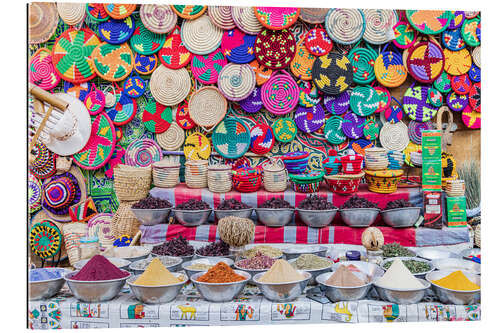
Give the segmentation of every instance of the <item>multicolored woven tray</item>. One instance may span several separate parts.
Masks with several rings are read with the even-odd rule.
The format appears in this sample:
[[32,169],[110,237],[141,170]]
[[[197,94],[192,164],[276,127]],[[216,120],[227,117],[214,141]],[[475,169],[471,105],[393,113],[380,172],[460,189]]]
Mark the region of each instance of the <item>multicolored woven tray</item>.
[[443,93],[447,93],[451,91],[451,76],[445,71],[443,71],[440,76],[439,75],[433,83],[433,85],[439,92]]
[[152,73],[156,68],[158,64],[158,58],[156,54],[150,55],[142,55],[138,53],[137,52],[134,61],[134,68],[137,73],[141,75],[148,75]]
[[85,99],[87,95],[91,90],[91,84],[90,86],[87,82],[79,83],[72,83],[68,81],[63,81],[63,86],[64,92],[73,96],[79,99],[82,103]]
[[438,44],[431,41],[425,41],[417,44],[410,48],[406,62],[407,68],[410,75],[418,81],[424,83],[432,83],[443,71],[445,62],[443,50],[441,48]]
[[123,85],[124,93],[128,96],[132,98],[138,98],[144,94],[146,90],[147,86],[147,85],[144,79],[143,79],[139,76],[135,74],[133,74],[127,78],[124,82]]
[[135,22],[130,16],[121,20],[114,19],[110,19],[99,24],[98,28],[98,32],[101,39],[102,40],[111,44],[120,44],[124,43],[129,40],[133,33],[135,29]]
[[348,58],[344,55],[335,52],[331,52],[326,55],[317,58],[314,63],[312,71],[312,75],[313,81],[317,88],[326,94],[333,95],[338,95],[347,89],[353,83],[353,68]]
[[375,61],[378,55],[371,47],[367,46],[366,48],[360,47],[356,47],[351,50],[347,56],[352,65],[353,69],[353,81],[358,84],[368,84],[372,82],[375,78],[374,67]]
[[37,256],[42,259],[48,259],[54,257],[60,251],[62,244],[62,235],[60,230],[55,223],[49,220],[44,220],[40,223],[35,223],[31,228],[29,234],[29,238],[30,248],[33,254]]
[[466,44],[463,38],[462,38],[460,29],[447,29],[442,33],[441,40],[443,44],[443,46],[450,50],[455,51],[461,50],[462,49],[466,47]]
[[207,55],[196,55],[192,58],[191,63],[191,70],[195,78],[200,82],[204,84],[211,84],[216,83],[219,75],[222,69],[227,63],[227,62],[220,47],[213,52]]
[[448,28],[451,29],[456,29],[461,27],[466,18],[465,13],[464,11],[452,11],[453,16],[452,20],[451,20]]
[[274,122],[272,126],[275,138],[279,141],[284,143],[293,141],[297,133],[297,127],[294,121],[290,118],[284,117],[286,118],[280,118]]
[[375,89],[369,86],[356,86],[352,91],[350,95],[350,107],[353,112],[358,115],[366,117],[374,113],[379,107],[380,102],[380,98],[378,94]]
[[205,160],[209,158],[211,153],[211,144],[208,138],[204,135],[198,132],[195,132],[188,136],[185,141],[183,151],[184,149],[184,154],[187,160]]
[[257,37],[253,35],[246,34],[237,28],[235,28],[224,32],[221,43],[221,48],[224,55],[228,61],[240,64],[244,63],[248,63],[255,59],[254,48],[255,41]]
[[477,18],[467,19],[465,21],[461,27],[461,34],[466,44],[472,47],[479,46],[481,42],[481,19]]
[[481,127],[481,113],[479,112],[474,111],[468,104],[463,111],[462,114],[462,120],[465,125],[469,128],[474,129],[480,129]]
[[122,88],[118,88],[116,91],[116,98],[117,102],[114,106],[109,108],[105,108],[105,111],[113,122],[114,125],[121,126],[126,124],[131,121],[134,117],[137,111],[137,103],[135,99],[131,98],[124,93]]
[[104,9],[108,14],[111,17],[115,19],[122,19],[127,17],[131,15],[135,10],[137,5],[135,4],[113,3],[109,3],[111,4],[104,4]]
[[290,64],[290,70],[295,77],[302,80],[312,80],[312,67],[314,62],[316,58],[315,56],[311,54],[305,46],[303,38],[297,43],[297,50]]
[[446,49],[444,50],[445,64],[444,70],[449,74],[452,75],[459,75],[466,74],[470,70],[472,63],[472,58],[468,50],[464,49],[457,51],[453,51]]
[[31,173],[29,173],[28,176],[28,201],[29,209],[30,213],[33,213],[41,209],[42,189],[42,184],[40,180]]
[[335,144],[340,144],[344,142],[347,138],[343,131],[342,126],[343,118],[339,116],[332,116],[327,120],[325,125],[324,132],[325,137],[330,143]]
[[255,53],[257,61],[262,65],[272,69],[282,69],[288,66],[294,57],[296,50],[296,42],[292,32],[288,29],[278,30],[273,30],[263,29],[258,35],[255,42]]
[[333,46],[333,42],[329,37],[326,30],[322,28],[317,27],[310,30],[307,34],[305,40],[305,45],[309,52],[313,55],[317,56],[321,56],[327,54],[332,50]]
[[190,20],[195,19],[202,15],[206,10],[208,6],[196,5],[170,5],[172,9],[179,17]]
[[275,74],[262,86],[261,93],[261,99],[264,106],[268,111],[274,114],[281,115],[287,114],[293,110],[298,104],[299,88],[295,81],[293,79],[288,73],[284,72],[284,73]]
[[222,156],[226,158],[233,159],[243,156],[248,150],[250,146],[250,131],[246,124],[240,119],[233,117],[225,117],[215,128],[212,135],[212,142],[215,150]]
[[403,98],[403,109],[410,119],[421,122],[425,122],[428,121],[434,117],[438,110],[437,108],[433,106],[427,101],[429,88],[428,86],[410,86],[406,91]]
[[322,94],[316,87],[312,81],[305,81],[301,80],[298,82],[299,90],[299,105],[307,108],[312,107],[316,105],[321,102],[322,98]]
[[364,117],[361,117],[349,111],[344,116],[342,123],[342,129],[345,135],[349,138],[353,139],[357,139],[363,137],[363,130],[365,119]]
[[191,52],[187,50],[183,43],[181,39],[180,29],[177,25],[167,38],[158,53],[158,56],[162,64],[167,67],[173,69],[177,69],[186,66],[190,61],[192,56]]
[[110,44],[103,42],[93,50],[91,57],[92,59],[92,65],[98,76],[105,80],[113,82],[120,81],[126,78],[131,72],[133,68],[133,54],[131,49],[126,43],[119,45]]
[[177,123],[182,129],[186,129],[186,130],[194,128],[196,124],[191,118],[189,115],[188,106],[188,105],[185,101],[177,106],[176,114],[176,118],[175,118]]
[[30,153],[35,157],[28,170],[39,179],[45,179],[52,176],[56,171],[55,154],[46,147],[43,143],[37,142]]
[[105,11],[103,3],[87,3],[86,6],[86,11],[89,17],[93,20],[97,22],[101,22],[105,21],[109,19],[109,14]]
[[468,94],[472,86],[472,82],[467,74],[463,74],[458,76],[453,76],[451,80],[451,85],[454,92],[461,95],[466,94]]
[[300,12],[300,8],[288,7],[254,7],[255,16],[261,24],[265,27],[269,29],[276,30],[281,30],[289,27],[295,23],[299,17]]
[[393,42],[398,48],[405,49],[410,48],[416,42],[418,35],[414,28],[406,21],[401,21],[401,20],[393,26],[393,30],[395,38],[394,37]]
[[333,96],[328,95],[324,97],[323,101],[326,108],[330,113],[337,115],[341,115],[349,110],[350,102],[350,96],[351,90],[346,90],[339,95]]
[[256,79],[256,84],[260,86],[264,84],[271,76],[273,72],[273,70],[262,65],[261,65],[256,59],[249,63],[249,64],[255,73]]
[[87,95],[84,101],[84,103],[90,115],[96,115],[103,111],[105,106],[105,96],[103,92],[95,87],[95,85],[93,85],[91,92]]
[[469,103],[469,100],[468,95],[459,95],[454,92],[450,92],[447,97],[446,102],[451,111],[461,112]]
[[377,81],[381,84],[386,87],[393,88],[398,87],[402,85],[406,79],[407,75],[407,70],[403,62],[403,59],[400,53],[396,51],[385,51],[385,47],[377,58],[374,65],[374,70]]
[[295,114],[295,122],[300,130],[307,133],[311,133],[316,131],[320,129],[323,125],[325,121],[325,113],[323,108],[320,103],[314,106],[307,108],[301,106],[296,109]]
[[255,87],[254,89],[248,97],[243,100],[239,103],[240,107],[245,111],[249,113],[255,113],[259,111],[263,108],[263,103],[261,99],[261,87]]
[[173,116],[173,112],[172,107],[166,106],[154,101],[147,104],[143,113],[142,120],[144,124],[146,129],[154,133],[161,133],[166,131],[170,126],[172,122]]
[[422,144],[422,131],[426,130],[430,130],[434,128],[431,122],[417,122],[413,120],[412,119],[409,123],[408,128],[409,137],[412,142],[418,145]]
[[375,112],[376,113],[383,113],[389,107],[391,100],[391,95],[388,89],[384,87],[380,86],[375,86],[377,87],[373,87],[379,96],[379,105]]
[[451,11],[425,10],[406,10],[406,17],[412,26],[418,31],[424,34],[438,34],[444,31],[449,25],[454,16]]
[[267,153],[271,151],[274,145],[275,139],[273,134],[273,130],[268,124],[259,123],[250,129],[250,151],[257,154],[262,155]]
[[150,166],[154,163],[159,161],[163,158],[163,154],[161,149],[159,145],[154,140],[150,139],[137,139],[131,143],[127,148],[124,158],[125,164],[138,167],[146,167]]
[[144,55],[148,55],[153,54],[157,52],[164,46],[166,38],[166,34],[158,34],[151,31],[146,28],[139,18],[135,23],[135,30],[132,35],[130,39],[130,45],[132,49],[136,52]]
[[52,58],[51,51],[46,48],[39,48],[31,58],[29,65],[29,69],[28,73],[30,82],[45,90],[50,90],[57,86],[61,79],[59,75],[56,71],[52,62]]
[[473,110],[477,112],[481,112],[481,83],[479,82],[473,84],[469,92],[469,104]]

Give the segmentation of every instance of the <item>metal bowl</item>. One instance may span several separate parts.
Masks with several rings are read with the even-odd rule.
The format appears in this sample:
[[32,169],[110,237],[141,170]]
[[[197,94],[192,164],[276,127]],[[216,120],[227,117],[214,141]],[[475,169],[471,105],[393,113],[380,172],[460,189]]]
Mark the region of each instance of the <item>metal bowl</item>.
[[252,282],[258,286],[261,292],[264,296],[267,299],[274,302],[286,302],[294,300],[302,294],[304,290],[312,276],[309,272],[298,270],[304,277],[304,279],[297,281],[293,282],[281,283],[265,283],[259,282],[260,279],[265,272],[259,273],[252,277]]
[[375,208],[353,208],[351,209],[341,209],[339,210],[343,220],[348,226],[353,227],[368,227],[374,223],[381,209]]
[[71,278],[80,271],[74,271],[67,274],[64,277],[73,295],[82,302],[90,303],[97,302],[104,302],[113,299],[120,292],[126,281],[131,275],[128,271],[122,270],[128,274],[125,277],[118,279],[99,281],[86,281],[72,280]]
[[269,227],[281,227],[286,225],[291,222],[294,214],[294,209],[286,208],[282,209],[264,208],[257,208],[255,209],[257,216],[258,220],[263,224]]
[[465,272],[469,272],[473,274],[481,274],[481,264],[479,264],[470,260],[461,259],[457,258],[449,258],[447,259],[440,259],[432,260],[432,263],[437,270],[454,270],[452,271],[460,270]]
[[188,280],[188,278],[185,274],[181,273],[172,273],[177,278],[182,278],[182,282],[175,283],[170,285],[152,286],[144,286],[133,284],[138,277],[139,276],[133,276],[126,280],[127,283],[131,290],[134,295],[140,302],[150,304],[158,304],[170,302],[174,300],[179,293],[183,286]]
[[471,255],[476,256],[481,254],[481,249],[479,248],[473,248],[469,249],[466,249],[460,252],[460,256],[464,259],[470,261],[474,261],[470,258],[468,257]]
[[206,258],[201,258],[189,261],[183,262],[181,267],[186,273],[189,279],[190,277],[196,273],[205,271],[207,270],[198,270],[187,268],[190,266],[199,263],[211,265],[215,265],[220,262],[222,262],[226,263],[230,267],[234,265],[234,261],[232,259],[219,257],[204,257]]
[[51,298],[58,293],[65,283],[64,276],[72,271],[62,268],[44,268],[44,270],[48,270],[61,271],[60,278],[38,281],[29,281],[29,300],[33,301],[36,300]]
[[324,246],[302,246],[296,245],[298,246],[290,246],[283,250],[286,260],[289,260],[297,258],[301,255],[304,254],[313,254],[321,257],[325,257],[327,252],[328,248]]
[[252,214],[253,210],[253,208],[246,208],[248,209],[234,210],[214,210],[215,215],[218,220],[228,216],[232,216],[244,218],[250,218]]
[[[131,263],[131,261],[121,258],[107,258],[112,264],[121,269],[129,270],[128,269],[128,268]],[[84,259],[86,260],[81,260],[75,263],[73,266],[75,269],[79,270],[91,259]]]
[[[269,270],[271,268],[261,269],[248,269],[237,265],[237,262],[235,262],[234,267],[239,270],[244,271],[250,274],[251,278],[252,278],[257,274],[265,272]],[[249,283],[253,283],[252,279],[251,281],[250,279]]]
[[[426,275],[426,280],[432,285],[432,289],[442,303],[448,304],[465,305],[474,304],[479,302],[481,294],[481,289],[476,290],[472,291],[462,291],[454,290],[442,287],[435,284],[432,281],[440,279],[447,276],[456,270],[437,270],[432,272],[431,272]],[[481,280],[480,275],[470,273],[466,271],[462,271],[467,278],[481,287]]]
[[165,222],[170,214],[171,208],[148,209],[144,209],[130,208],[138,220],[144,225],[150,226],[159,224]]
[[387,258],[383,260],[380,264],[380,266],[384,271],[388,271],[384,267],[384,266],[387,262],[391,262],[395,260],[395,259],[399,259],[402,261],[408,260],[412,260],[422,262],[424,262],[430,265],[430,269],[427,271],[420,273],[413,274],[416,278],[423,279],[424,279],[426,274],[435,270],[435,268],[431,261],[430,261],[426,259],[415,257],[390,257],[392,258]]
[[185,210],[171,209],[174,213],[176,219],[181,225],[190,227],[191,226],[198,226],[208,221],[212,211],[213,210],[209,208],[204,210]]
[[423,285],[423,287],[415,289],[408,290],[395,287],[391,288],[382,287],[377,285],[377,281],[374,282],[374,286],[380,298],[385,301],[394,303],[399,304],[414,304],[420,302],[425,295],[426,291],[430,286],[431,284],[427,281],[423,279],[418,279]]
[[310,227],[317,228],[321,228],[326,226],[330,224],[334,219],[338,210],[337,208],[328,210],[309,210],[296,208],[300,217],[303,222]]
[[[131,262],[131,263],[140,260],[147,258],[151,253],[151,248],[146,246],[128,246],[126,247],[118,247],[112,248],[112,253],[111,251],[108,255],[105,251],[104,255],[109,259],[112,258],[119,258],[127,260]],[[140,254],[135,256],[131,257],[126,254],[120,254],[120,252],[127,251],[132,248],[140,249],[139,250],[139,251],[143,250],[143,253]]]
[[421,208],[419,207],[403,207],[405,208],[400,208],[385,210],[381,211],[382,218],[386,224],[394,228],[401,228],[412,227],[416,222],[420,216]]
[[453,258],[458,258],[460,257],[456,254],[450,251],[435,249],[427,248],[423,248],[421,249],[417,249],[416,252],[417,256],[428,260],[444,259]]
[[[311,274],[311,278],[309,282],[309,285],[313,285],[316,284],[316,277],[324,273],[329,272],[330,272],[334,264],[333,260],[330,265],[326,267],[318,269],[302,269],[302,271],[308,272]],[[290,260],[289,263],[292,264],[295,262],[296,262],[297,258]],[[330,260],[328,259],[324,258],[327,260]]]
[[212,302],[228,302],[237,297],[251,278],[249,273],[239,270],[234,270],[235,273],[245,277],[245,280],[235,282],[225,283],[217,283],[197,282],[198,278],[202,276],[206,272],[200,272],[192,275],[190,279],[198,291],[205,300]]
[[[178,258],[182,259],[182,260],[181,264],[182,263],[192,260],[194,256],[194,254],[190,255],[184,256],[172,256],[170,257]],[[150,254],[154,257],[161,257],[160,255],[153,253]]]
[[138,275],[142,274],[145,270],[146,268],[141,268],[144,264],[147,268],[147,265],[151,262],[153,258],[159,258],[160,260],[163,258],[168,258],[175,262],[171,264],[166,265],[162,263],[170,272],[177,272],[180,268],[183,261],[182,258],[178,257],[168,256],[152,256],[152,257],[144,259],[134,262],[130,264],[129,269],[133,274]]
[[219,256],[204,256],[197,253],[196,254],[196,250],[195,249],[194,259],[214,258],[227,258],[235,260],[234,259],[234,255],[231,254]]

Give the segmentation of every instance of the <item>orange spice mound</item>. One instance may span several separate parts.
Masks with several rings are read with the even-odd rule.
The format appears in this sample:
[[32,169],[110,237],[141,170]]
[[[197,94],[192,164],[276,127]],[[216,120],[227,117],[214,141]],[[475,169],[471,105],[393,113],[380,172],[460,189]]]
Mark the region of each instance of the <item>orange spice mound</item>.
[[222,283],[235,282],[245,280],[245,277],[235,273],[225,262],[220,262],[211,268],[203,275],[197,279],[198,282],[215,283]]

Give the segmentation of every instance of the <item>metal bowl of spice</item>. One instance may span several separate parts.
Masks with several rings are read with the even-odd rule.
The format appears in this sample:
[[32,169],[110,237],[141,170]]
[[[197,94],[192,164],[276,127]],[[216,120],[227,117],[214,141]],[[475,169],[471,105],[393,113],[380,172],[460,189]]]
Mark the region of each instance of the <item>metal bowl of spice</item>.
[[299,270],[298,273],[302,275],[302,279],[296,280],[292,282],[278,282],[274,283],[270,282],[261,282],[262,276],[269,272],[264,272],[256,274],[252,279],[253,283],[258,286],[265,298],[273,302],[284,302],[293,301],[302,294],[304,290],[312,276],[309,272]]
[[50,298],[57,294],[65,283],[64,276],[71,271],[67,269],[61,268],[38,268],[29,270],[29,300],[37,300]]
[[133,262],[144,259],[149,256],[151,252],[151,248],[144,246],[126,246],[122,247],[116,247],[110,248],[103,252],[102,254],[108,258],[108,259],[113,258],[119,258],[127,260]]
[[325,210],[309,210],[296,208],[297,211],[301,220],[307,225],[314,228],[321,228],[326,226],[330,224],[333,220],[338,210],[337,208],[333,209]]
[[460,258],[460,256],[450,251],[437,249],[427,248],[423,248],[421,249],[417,249],[416,253],[418,257],[423,258],[429,260],[441,259],[454,258]]
[[384,258],[403,257],[416,257],[416,253],[412,251],[403,246],[402,246],[398,243],[395,242],[393,243],[384,244],[381,249],[382,249]]
[[213,257],[204,257],[206,258],[197,259],[189,261],[183,262],[181,267],[185,271],[189,278],[193,275],[197,273],[207,271],[218,263],[223,262],[229,266],[233,266],[234,262],[231,258]]
[[125,273],[123,277],[115,279],[107,280],[88,281],[74,280],[73,277],[78,274],[81,270],[68,273],[64,277],[73,295],[79,300],[86,303],[103,302],[113,299],[121,290],[125,284],[126,280],[132,275],[128,272],[123,270],[121,271]]
[[152,256],[169,256],[181,258],[184,262],[189,261],[193,258],[194,254],[194,248],[188,241],[185,237],[179,235],[179,237],[171,239],[161,244],[156,245],[152,249]]
[[311,273],[311,279],[309,284],[316,284],[316,277],[326,272],[329,272],[334,263],[330,260],[324,257],[320,257],[316,255],[312,254],[303,254],[296,258],[288,261],[294,269],[301,270]]
[[[109,261],[117,267],[122,269],[129,270],[129,266],[131,263],[131,261],[121,258],[107,258]],[[82,268],[90,259],[84,259],[86,260],[81,260],[77,262],[73,265],[74,268],[78,270]]]
[[475,304],[480,301],[481,293],[481,279],[480,275],[474,274],[469,272],[457,270],[437,270],[427,274],[425,278],[432,286],[434,292],[442,303],[449,304],[464,305]]
[[380,209],[376,208],[350,208],[348,209],[340,209],[340,213],[344,222],[351,227],[368,227],[375,222],[376,219],[379,214]]
[[412,289],[408,289],[398,288],[397,286],[391,287],[383,287],[379,285],[375,282],[374,286],[380,298],[385,301],[394,303],[399,304],[414,304],[420,302],[425,295],[427,289],[432,285],[427,281],[423,279],[417,279],[422,285],[422,287]]
[[456,258],[449,258],[447,259],[442,259],[432,260],[433,267],[438,270],[460,270],[465,272],[469,272],[475,274],[481,274],[481,264],[468,260]]
[[283,252],[279,249],[268,245],[256,245],[251,247],[242,254],[243,259],[244,258],[251,258],[259,254],[259,253],[265,255],[274,259],[278,259],[282,257],[283,256]]
[[245,209],[237,209],[239,210],[234,209],[228,210],[218,209],[214,210],[215,215],[218,221],[219,220],[228,216],[232,216],[244,218],[248,218],[252,215],[253,209],[254,208],[247,208]]
[[399,208],[384,210],[381,213],[383,219],[386,224],[392,227],[397,228],[402,228],[411,227],[415,224],[418,219],[420,215],[421,209],[420,207],[405,207],[403,208]]
[[258,220],[263,224],[269,227],[281,227],[286,225],[291,222],[295,210],[292,208],[257,208],[255,209],[257,216]]
[[178,257],[168,256],[151,256],[148,258],[144,259],[134,262],[130,264],[129,269],[133,274],[138,275],[143,273],[144,271],[154,258],[158,258],[167,269],[171,272],[176,272],[180,269],[182,262],[182,258]]
[[173,273],[174,277],[179,280],[179,282],[170,284],[162,285],[138,285],[134,283],[140,276],[135,276],[131,277],[126,281],[131,290],[134,295],[140,302],[148,304],[158,304],[170,302],[176,298],[183,286],[188,280],[188,278],[185,274],[181,273]]
[[272,258],[259,252],[254,256],[247,259],[241,259],[235,263],[235,268],[246,272],[250,274],[252,278],[257,274],[263,272],[267,271],[274,263],[277,259]]
[[[422,258],[412,257],[398,257],[414,276],[421,279],[425,278],[425,275],[435,269],[432,262]],[[396,258],[387,258],[380,263],[380,267],[386,271],[391,265]]]
[[219,241],[212,242],[195,250],[195,258],[211,258],[216,257],[227,258],[231,258],[234,256],[230,255],[230,246],[222,240],[217,240]]
[[306,245],[302,246],[296,245],[285,248],[283,252],[287,261],[288,260],[294,259],[298,257],[303,254],[313,254],[320,257],[325,257],[327,252],[328,248],[324,246]]

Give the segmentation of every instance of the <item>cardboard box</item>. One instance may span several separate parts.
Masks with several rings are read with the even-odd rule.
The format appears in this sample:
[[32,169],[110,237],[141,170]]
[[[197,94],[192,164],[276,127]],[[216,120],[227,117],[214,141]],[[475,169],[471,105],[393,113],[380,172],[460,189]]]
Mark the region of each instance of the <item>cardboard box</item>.
[[447,227],[467,227],[466,204],[466,199],[464,195],[460,197],[446,197],[447,207]]
[[437,160],[423,160],[422,171],[422,186],[423,190],[436,191],[442,191],[442,163],[441,158]]
[[441,192],[433,191],[423,191],[424,213],[424,218],[423,227],[425,227],[437,229],[441,229],[443,225],[442,194]]
[[434,160],[441,159],[441,132],[438,130],[422,130],[422,157],[423,161],[428,160]]

